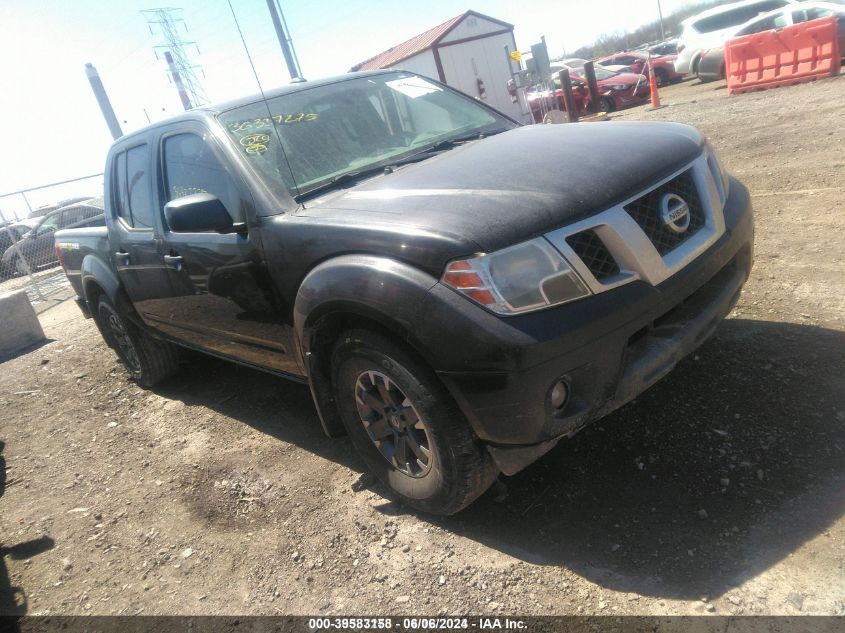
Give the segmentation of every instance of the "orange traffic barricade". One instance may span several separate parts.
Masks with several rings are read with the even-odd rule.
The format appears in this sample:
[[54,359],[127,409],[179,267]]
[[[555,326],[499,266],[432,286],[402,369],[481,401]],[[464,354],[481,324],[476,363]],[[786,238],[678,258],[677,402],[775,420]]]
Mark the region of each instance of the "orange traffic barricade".
[[729,95],[733,94],[809,81],[838,74],[840,70],[840,53],[838,44],[837,19],[834,15],[798,24],[777,31],[767,31],[744,36],[725,42],[725,71]]

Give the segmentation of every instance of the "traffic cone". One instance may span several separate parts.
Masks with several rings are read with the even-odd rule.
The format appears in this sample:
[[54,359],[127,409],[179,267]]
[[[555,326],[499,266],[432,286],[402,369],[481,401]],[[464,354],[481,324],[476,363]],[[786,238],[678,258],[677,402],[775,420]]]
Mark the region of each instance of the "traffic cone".
[[651,70],[649,74],[649,85],[650,89],[651,105],[653,109],[660,108],[661,106],[657,84],[654,72]]
[[654,70],[651,63],[651,59],[649,54],[648,62],[650,95],[651,101],[651,109],[658,109],[663,107],[661,104]]

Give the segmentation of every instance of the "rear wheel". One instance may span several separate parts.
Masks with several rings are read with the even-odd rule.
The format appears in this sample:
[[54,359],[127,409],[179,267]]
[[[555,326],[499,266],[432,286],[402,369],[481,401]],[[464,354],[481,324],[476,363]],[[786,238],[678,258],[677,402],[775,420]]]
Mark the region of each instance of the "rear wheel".
[[691,63],[691,70],[701,82],[705,81],[699,73],[700,58],[696,57]]
[[668,72],[663,68],[658,68],[654,70],[656,83],[660,87],[670,84]]
[[382,481],[399,501],[423,511],[438,514],[453,514],[470,504],[490,486],[498,474],[490,456],[474,436],[467,421],[433,373],[386,337],[368,330],[352,330],[341,336],[332,356],[333,384],[341,418],[356,449],[372,473]]
[[97,317],[106,342],[112,347],[127,370],[131,379],[143,387],[148,388],[156,385],[172,375],[179,369],[178,347],[171,344],[154,339],[122,315],[118,311],[104,295],[98,301]]

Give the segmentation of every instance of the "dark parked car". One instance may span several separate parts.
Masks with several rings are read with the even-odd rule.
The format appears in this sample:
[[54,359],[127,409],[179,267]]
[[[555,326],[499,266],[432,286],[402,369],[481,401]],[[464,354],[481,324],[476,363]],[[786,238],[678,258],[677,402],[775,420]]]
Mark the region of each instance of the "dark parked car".
[[[82,311],[93,319],[134,380],[146,387],[166,380],[177,370],[180,347],[202,351],[309,384],[325,433],[347,433],[365,464],[399,500],[425,511],[453,514],[482,494],[501,472],[513,475],[575,432],[642,393],[710,335],[736,302],[751,268],[753,227],[749,192],[721,169],[712,149],[696,129],[676,123],[640,122],[521,126],[480,102],[435,81],[404,72],[380,71],[294,84],[259,96],[198,108],[120,138],[110,149],[106,166],[106,228],[60,231],[55,241]],[[688,393],[665,405],[682,416]]]
[[40,218],[33,218],[12,226],[20,232],[27,229],[17,240],[14,247],[7,248],[0,259],[0,276],[9,277],[18,274],[26,274],[36,269],[59,263],[54,248],[54,233],[60,229],[100,226],[105,226],[103,199],[99,199],[88,199],[83,203],[69,205],[53,211]]
[[670,40],[665,42],[652,46],[647,49],[652,55],[661,56],[676,56],[678,53],[678,40]]
[[90,196],[77,196],[64,199],[52,204],[44,205],[33,210],[29,214],[28,218],[37,218],[42,217],[55,210],[70,205],[95,199]]
[[26,224],[27,221],[19,222],[14,222],[8,223],[0,227],[0,256],[14,243],[16,242],[38,222],[31,221],[32,225]]

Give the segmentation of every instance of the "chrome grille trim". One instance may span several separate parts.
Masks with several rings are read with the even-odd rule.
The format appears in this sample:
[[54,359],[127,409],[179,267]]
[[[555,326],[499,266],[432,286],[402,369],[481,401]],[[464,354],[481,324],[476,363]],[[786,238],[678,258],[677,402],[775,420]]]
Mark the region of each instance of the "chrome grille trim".
[[[707,154],[703,153],[697,159],[617,205],[590,217],[546,234],[546,239],[561,253],[594,293],[603,292],[640,279],[652,285],[658,285],[683,268],[719,239],[725,230],[723,207],[720,191],[708,162]],[[624,207],[683,174],[688,170],[692,170],[692,176],[705,217],[705,224],[681,244],[661,257],[654,245],[642,229]],[[566,241],[568,236],[591,229],[599,237],[618,265],[620,270],[618,274],[598,280]]]

